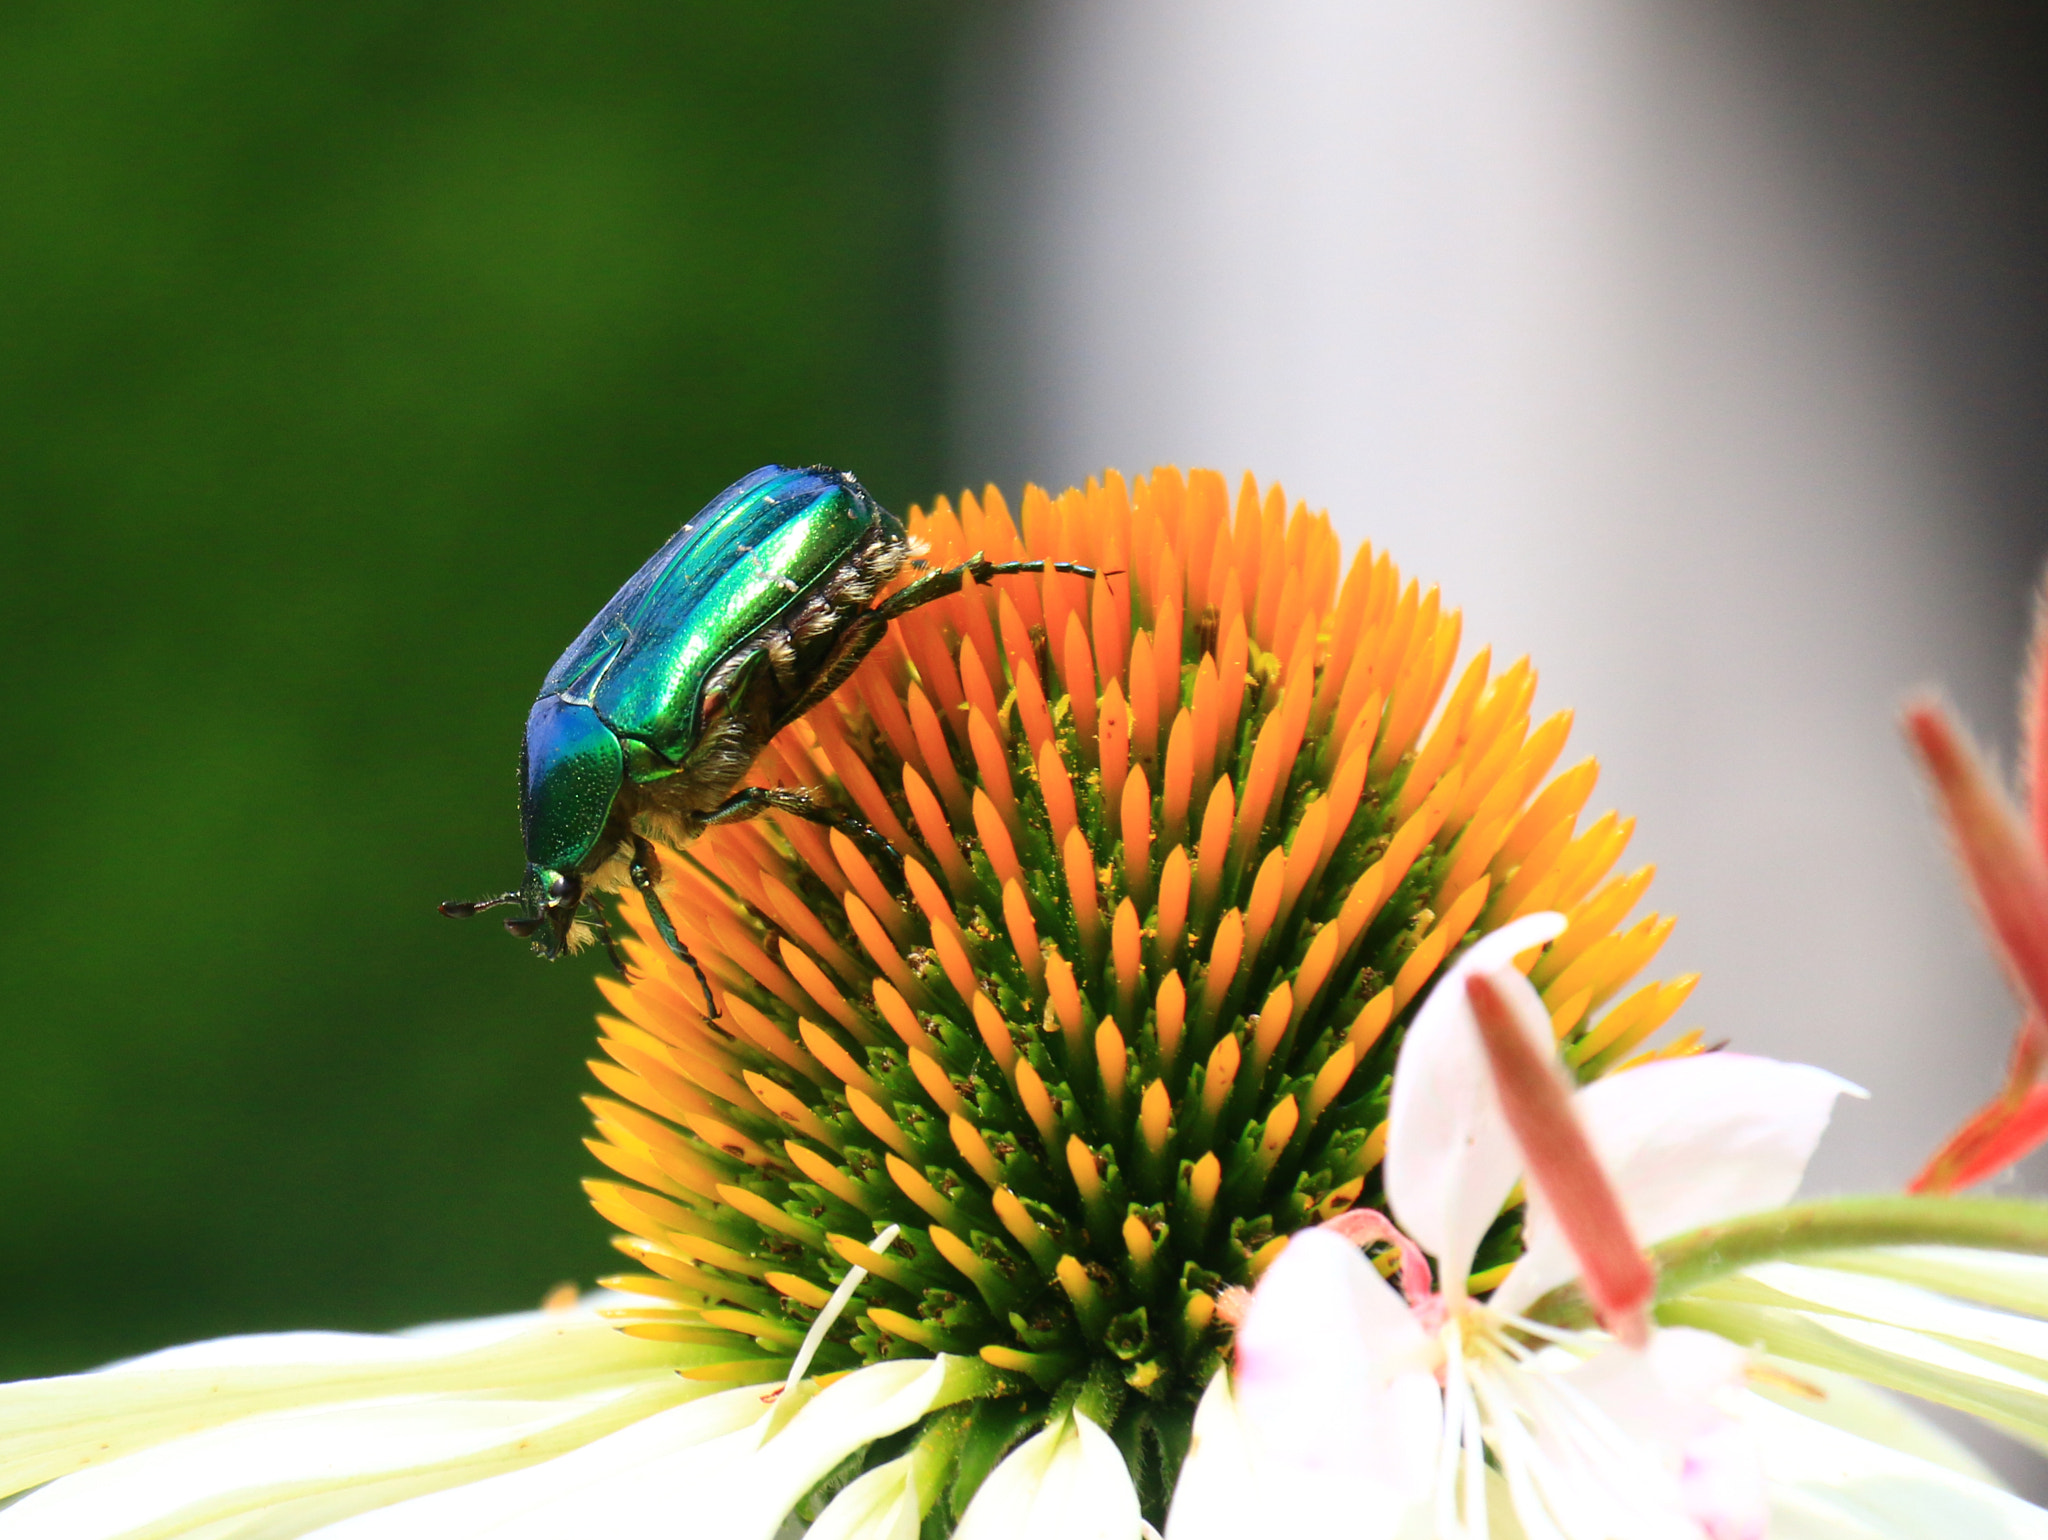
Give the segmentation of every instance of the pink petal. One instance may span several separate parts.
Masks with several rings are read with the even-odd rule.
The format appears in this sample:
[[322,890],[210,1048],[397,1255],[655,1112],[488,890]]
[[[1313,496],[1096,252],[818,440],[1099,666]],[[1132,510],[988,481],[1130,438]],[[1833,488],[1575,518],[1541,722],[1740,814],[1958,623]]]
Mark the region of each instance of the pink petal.
[[[1476,971],[1491,974],[1508,967],[1516,956],[1555,938],[1566,927],[1563,915],[1544,913],[1524,917],[1480,939],[1438,980],[1417,1014],[1398,1055],[1392,1088],[1385,1164],[1387,1197],[1397,1223],[1437,1258],[1444,1292],[1460,1294],[1477,1246],[1521,1174],[1522,1161],[1503,1115],[1465,989],[1465,979]],[[1556,1052],[1546,1033],[1545,1053]]]
[[1400,1297],[1348,1242],[1314,1229],[1298,1233],[1261,1279],[1237,1334],[1232,1389],[1261,1485],[1292,1494],[1289,1507],[1307,1523],[1312,1515],[1355,1514],[1361,1502],[1400,1505],[1428,1490],[1442,1414],[1428,1339]]

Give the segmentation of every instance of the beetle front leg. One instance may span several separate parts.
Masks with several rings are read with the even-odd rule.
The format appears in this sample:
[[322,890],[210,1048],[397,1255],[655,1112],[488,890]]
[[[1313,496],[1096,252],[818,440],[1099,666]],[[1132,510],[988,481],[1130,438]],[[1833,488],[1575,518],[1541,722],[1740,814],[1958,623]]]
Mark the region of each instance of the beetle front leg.
[[657,893],[657,861],[652,846],[645,838],[635,835],[633,842],[634,853],[630,868],[631,880],[643,896],[659,934],[671,951],[691,969],[704,995],[707,1020],[717,1020],[720,1014],[704,970],[678,934]]
[[1090,578],[1101,576],[1096,569],[1073,562],[1050,561],[1045,559],[992,563],[981,552],[953,567],[926,574],[890,596],[868,613],[886,623],[926,604],[960,591],[967,577],[972,576],[978,584],[995,577],[1038,573],[1047,570]]
[[775,809],[829,828],[837,829],[851,839],[882,855],[894,885],[900,893],[904,887],[902,856],[881,834],[857,816],[813,799],[806,791],[748,785],[702,816],[706,827],[749,820]]

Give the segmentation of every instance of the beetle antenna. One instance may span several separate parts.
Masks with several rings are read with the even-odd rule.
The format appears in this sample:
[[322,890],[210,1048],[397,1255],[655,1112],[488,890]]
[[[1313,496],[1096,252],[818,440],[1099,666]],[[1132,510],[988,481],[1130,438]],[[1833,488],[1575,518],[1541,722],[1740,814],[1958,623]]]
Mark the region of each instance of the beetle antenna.
[[438,905],[439,912],[446,916],[458,918],[469,918],[489,909],[522,902],[522,895],[516,891],[473,901],[444,901]]
[[623,978],[630,978],[626,961],[616,942],[605,912],[592,896],[585,896],[579,907],[590,915],[615,971]]

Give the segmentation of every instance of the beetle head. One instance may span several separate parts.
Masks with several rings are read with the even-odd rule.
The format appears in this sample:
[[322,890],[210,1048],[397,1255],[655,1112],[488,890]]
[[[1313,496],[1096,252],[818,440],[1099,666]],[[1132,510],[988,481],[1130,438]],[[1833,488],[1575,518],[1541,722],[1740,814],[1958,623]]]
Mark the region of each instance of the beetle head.
[[568,949],[571,930],[582,902],[584,883],[580,875],[535,865],[529,865],[518,899],[527,913],[505,920],[505,929],[517,936],[532,940],[536,951],[551,961],[559,957]]

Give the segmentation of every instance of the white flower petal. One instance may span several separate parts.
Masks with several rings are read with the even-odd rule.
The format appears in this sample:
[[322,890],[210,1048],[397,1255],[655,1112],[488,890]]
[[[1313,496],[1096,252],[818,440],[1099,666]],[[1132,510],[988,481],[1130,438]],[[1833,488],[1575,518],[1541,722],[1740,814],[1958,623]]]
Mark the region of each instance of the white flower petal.
[[[1574,1104],[1597,1155],[1610,1176],[1639,1243],[1649,1245],[1692,1228],[1783,1204],[1795,1192],[1839,1096],[1865,1094],[1847,1081],[1814,1067],[1737,1054],[1717,1053],[1649,1064],[1593,1083],[1577,1093]],[[1524,1234],[1526,1253],[1493,1298],[1497,1308],[1512,1313],[1525,1309],[1546,1291],[1577,1276],[1579,1267],[1540,1193],[1531,1190]]]
[[139,1531],[178,1533],[244,1516],[290,1534],[396,1501],[549,1459],[662,1410],[690,1394],[672,1375],[671,1383],[552,1401],[473,1397],[418,1397],[315,1408],[244,1418],[58,1479],[0,1512],[0,1536],[8,1540],[91,1540]]
[[1229,1370],[1220,1370],[1210,1383],[1195,1412],[1189,1449],[1177,1480],[1166,1525],[1166,1540],[1240,1540],[1257,1533],[1270,1521],[1254,1468],[1250,1435],[1244,1427],[1231,1388]]
[[1554,938],[1567,924],[1562,915],[1544,913],[1524,917],[1481,938],[1435,983],[1410,1028],[1398,1055],[1392,1086],[1385,1165],[1386,1190],[1395,1221],[1437,1259],[1445,1291],[1461,1289],[1477,1247],[1522,1172],[1522,1161],[1503,1116],[1463,983],[1474,972],[1497,973],[1519,954]]
[[1434,1466],[1441,1405],[1425,1335],[1400,1295],[1365,1260],[1356,1246],[1325,1230],[1311,1229],[1297,1233],[1261,1279],[1235,1336],[1232,1390],[1239,1417],[1250,1437],[1253,1463],[1275,1492],[1286,1492],[1294,1517],[1311,1531],[1348,1522],[1361,1507],[1394,1508],[1425,1493]]
[[865,1473],[844,1488],[806,1532],[806,1540],[918,1540],[921,1518],[913,1476],[914,1457],[907,1456]]
[[1740,1400],[1740,1414],[1762,1452],[1772,1500],[1771,1540],[2027,1540],[2048,1540],[2048,1513],[1999,1488],[1838,1429],[1753,1396]]
[[1754,1361],[1769,1374],[1750,1377],[1749,1392],[1797,1414],[1999,1488],[2004,1483],[1976,1454],[1948,1432],[1912,1410],[1902,1399],[1846,1374],[1809,1365],[1760,1357]]
[[1137,1496],[1122,1455],[1107,1434],[1086,1416],[1075,1413],[1022,1444],[995,1468],[975,1495],[956,1530],[954,1540],[1140,1540],[1142,1521]]
[[1971,1345],[1991,1348],[2009,1363],[2021,1359],[2034,1375],[2048,1380],[2048,1322],[1964,1302],[1903,1283],[1793,1263],[1765,1263],[1755,1266],[1727,1284],[1731,1290],[1758,1284],[1785,1297],[1776,1303],[1894,1325]]
[[673,1369],[710,1352],[628,1338],[592,1312],[583,1310],[475,1322],[443,1333],[387,1336],[328,1333],[292,1333],[223,1339],[180,1347],[85,1374],[0,1385],[0,1497],[195,1432],[253,1415],[361,1400],[428,1394],[488,1393],[540,1399],[582,1395],[614,1387],[674,1381]]
[[565,1536],[687,1531],[721,1540],[769,1540],[797,1499],[855,1449],[911,1424],[939,1401],[949,1382],[946,1360],[902,1360],[860,1369],[811,1398],[765,1445],[760,1436],[770,1408],[762,1386],[743,1387],[642,1421],[559,1458],[501,1476],[384,1508],[320,1531],[323,1540],[558,1540]]

